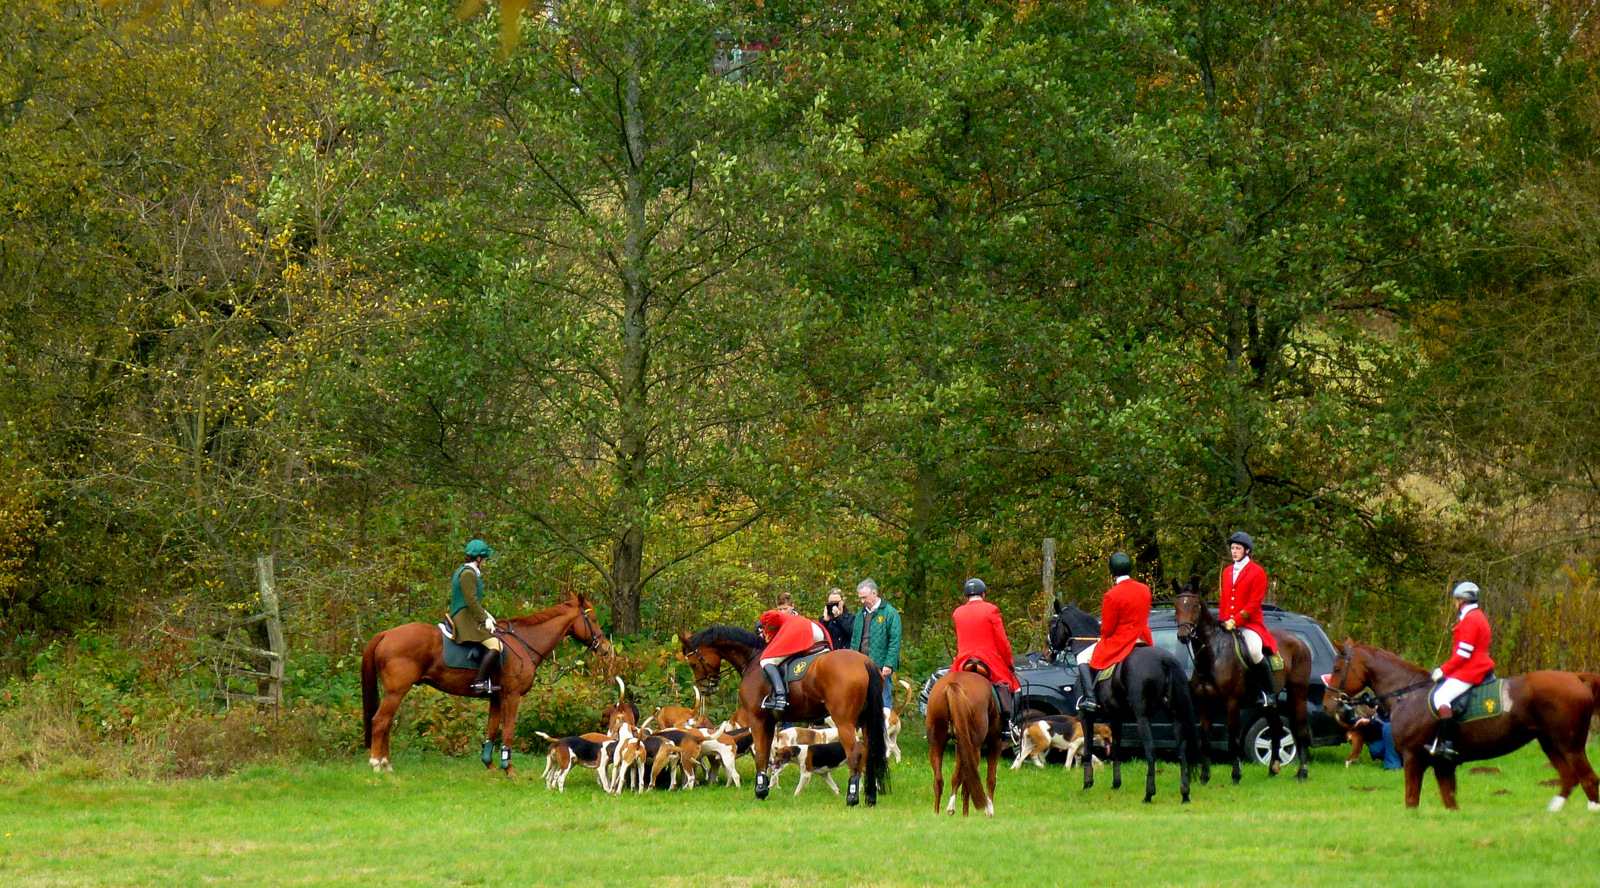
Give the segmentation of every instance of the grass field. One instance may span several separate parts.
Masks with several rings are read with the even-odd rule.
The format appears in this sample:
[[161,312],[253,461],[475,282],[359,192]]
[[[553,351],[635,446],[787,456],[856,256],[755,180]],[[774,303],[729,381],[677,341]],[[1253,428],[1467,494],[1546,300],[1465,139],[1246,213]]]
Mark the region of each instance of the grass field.
[[1119,792],[1110,790],[1109,772],[1086,794],[1077,771],[1001,770],[996,818],[950,818],[933,815],[925,745],[907,735],[907,760],[894,771],[894,791],[875,808],[847,810],[820,780],[794,799],[794,773],[767,803],[755,803],[748,786],[611,798],[600,793],[590,772],[572,775],[565,796],[546,792],[538,778],[543,759],[523,755],[515,782],[484,772],[475,759],[401,757],[393,774],[373,775],[360,761],[252,770],[226,779],[149,783],[13,775],[0,782],[0,885],[613,885],[624,886],[1133,885],[1600,885],[1600,814],[1589,814],[1579,798],[1559,815],[1544,811],[1553,790],[1538,784],[1553,776],[1534,747],[1492,764],[1499,773],[1462,776],[1462,812],[1443,811],[1430,776],[1419,812],[1402,809],[1400,775],[1369,764],[1345,770],[1335,749],[1319,751],[1306,785],[1250,767],[1241,786],[1196,786],[1192,805],[1178,805],[1175,766],[1165,764],[1154,803],[1141,805],[1142,764]]

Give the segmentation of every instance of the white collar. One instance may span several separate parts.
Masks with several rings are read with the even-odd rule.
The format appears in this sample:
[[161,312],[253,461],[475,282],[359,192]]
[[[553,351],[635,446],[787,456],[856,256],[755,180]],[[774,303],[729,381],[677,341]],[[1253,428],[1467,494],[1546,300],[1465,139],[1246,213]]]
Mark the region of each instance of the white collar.
[[868,606],[863,606],[863,612],[869,614],[875,611],[882,604],[882,600],[880,597],[875,604]]
[[1251,559],[1249,555],[1246,555],[1245,557],[1233,563],[1233,568],[1236,576],[1241,571],[1250,563]]
[[478,565],[474,562],[469,561],[464,564],[465,567],[470,569],[481,578],[481,570]]
[[1469,603],[1468,605],[1460,610],[1458,617],[1458,622],[1466,616],[1470,612],[1473,610],[1478,609],[1478,603]]
[[1130,579],[1130,575],[1122,575],[1114,578],[1114,586],[1119,584]]

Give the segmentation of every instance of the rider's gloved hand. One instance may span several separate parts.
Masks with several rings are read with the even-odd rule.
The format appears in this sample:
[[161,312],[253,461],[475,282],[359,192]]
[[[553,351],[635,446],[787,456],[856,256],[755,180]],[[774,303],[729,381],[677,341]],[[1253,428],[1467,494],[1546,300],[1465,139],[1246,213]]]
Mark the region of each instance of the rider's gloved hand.
[[1442,669],[1436,667],[1432,672],[1431,676],[1433,681],[1440,681],[1444,676]]

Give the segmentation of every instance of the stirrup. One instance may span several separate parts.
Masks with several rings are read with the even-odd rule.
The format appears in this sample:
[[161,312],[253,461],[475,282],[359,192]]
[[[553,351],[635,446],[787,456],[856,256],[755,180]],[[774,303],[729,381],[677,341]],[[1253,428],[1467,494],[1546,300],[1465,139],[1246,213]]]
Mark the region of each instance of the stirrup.
[[786,709],[788,705],[787,696],[781,698],[774,695],[770,695],[762,701],[761,706],[762,709],[775,712],[780,712]]
[[1429,754],[1443,762],[1452,763],[1458,761],[1458,754],[1450,742],[1436,737],[1429,747]]
[[469,687],[474,691],[486,695],[494,693],[502,688],[498,685],[494,684],[491,678],[486,678],[482,680],[473,682]]

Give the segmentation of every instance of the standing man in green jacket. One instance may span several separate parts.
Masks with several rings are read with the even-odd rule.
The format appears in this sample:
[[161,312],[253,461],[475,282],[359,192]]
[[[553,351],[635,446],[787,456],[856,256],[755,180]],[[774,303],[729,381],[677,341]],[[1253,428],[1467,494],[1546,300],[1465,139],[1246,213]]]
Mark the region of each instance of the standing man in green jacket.
[[858,614],[851,635],[851,648],[867,655],[879,666],[883,677],[883,706],[892,707],[892,675],[898,669],[902,642],[902,625],[900,616],[895,608],[880,597],[878,585],[872,578],[861,581],[856,590],[862,609]]
[[489,677],[503,651],[503,642],[493,634],[496,627],[494,619],[485,609],[481,600],[484,587],[482,576],[483,567],[494,551],[481,539],[473,539],[465,548],[466,562],[455,571],[451,583],[450,619],[455,640],[459,643],[474,643],[483,645],[487,650],[480,664],[477,676],[471,687],[476,693],[488,695],[500,689]]

